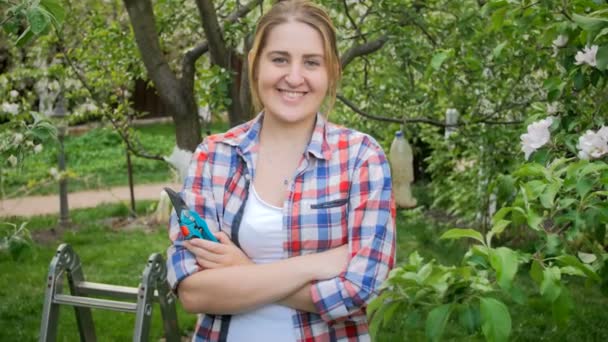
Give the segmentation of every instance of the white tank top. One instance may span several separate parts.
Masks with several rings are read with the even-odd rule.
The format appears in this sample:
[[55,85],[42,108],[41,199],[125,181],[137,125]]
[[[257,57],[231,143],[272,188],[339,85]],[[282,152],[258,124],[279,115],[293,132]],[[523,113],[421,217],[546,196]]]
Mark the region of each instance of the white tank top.
[[[257,264],[270,263],[284,259],[283,246],[285,240],[285,234],[283,230],[283,217],[282,208],[270,205],[262,200],[256,192],[252,184],[249,189],[249,193],[239,231],[239,240],[242,250]],[[228,342],[247,342],[296,341],[296,339],[292,317],[295,313],[294,309],[276,304],[270,304],[246,313],[233,315],[231,319],[227,338]]]

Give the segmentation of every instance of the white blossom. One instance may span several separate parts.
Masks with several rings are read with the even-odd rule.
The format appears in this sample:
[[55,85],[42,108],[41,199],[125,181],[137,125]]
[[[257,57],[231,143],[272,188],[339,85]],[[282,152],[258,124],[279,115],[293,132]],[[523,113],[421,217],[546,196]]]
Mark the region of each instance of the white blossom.
[[60,85],[58,81],[54,80],[48,83],[48,87],[49,91],[55,92],[60,90]]
[[482,73],[482,77],[486,79],[490,79],[493,78],[493,73],[491,69],[489,68],[484,68],[483,72]]
[[550,135],[549,128],[553,122],[553,117],[547,117],[546,119],[537,121],[531,124],[527,128],[527,133],[521,135],[520,137],[522,144],[522,150],[525,154],[525,159],[528,160],[530,155],[535,151],[546,144],[550,139]]
[[36,146],[35,144],[34,151],[36,153],[40,153],[43,149],[43,145],[41,144],[37,144]]
[[83,107],[86,112],[95,112],[99,110],[99,109],[94,103],[88,102],[84,104]]
[[553,102],[547,104],[547,114],[551,116],[557,114],[560,110],[559,102]]
[[16,144],[20,144],[24,139],[24,137],[22,133],[15,133],[14,135],[13,142]]
[[17,98],[19,96],[19,92],[16,90],[11,90],[9,93],[10,97],[13,98]]
[[19,110],[19,104],[9,103],[5,102],[3,103],[2,104],[2,111],[5,112],[15,115],[18,114]]
[[459,172],[463,172],[472,167],[476,164],[476,160],[472,159],[466,160],[468,159],[458,159],[460,160],[456,160],[454,171]]
[[49,169],[49,173],[55,180],[59,180],[59,176],[60,176],[57,168],[53,167]]
[[10,155],[7,160],[12,167],[15,167],[17,165],[18,161],[17,157],[13,155]]
[[578,157],[585,160],[599,158],[605,154],[608,154],[608,127],[604,126],[596,132],[589,130],[583,135],[579,139],[577,146],[579,150]]
[[552,46],[558,48],[562,48],[566,46],[568,42],[568,36],[562,35],[558,35],[558,37],[552,42]]
[[172,153],[169,157],[163,157],[163,159],[174,167],[178,172],[182,180],[184,180],[187,173],[187,170],[193,153],[187,150],[182,150],[175,146]]
[[587,46],[581,51],[577,52],[577,53],[575,57],[576,61],[575,64],[578,65],[585,63],[591,66],[596,67],[597,65],[596,57],[598,49],[598,45],[592,45],[591,47]]

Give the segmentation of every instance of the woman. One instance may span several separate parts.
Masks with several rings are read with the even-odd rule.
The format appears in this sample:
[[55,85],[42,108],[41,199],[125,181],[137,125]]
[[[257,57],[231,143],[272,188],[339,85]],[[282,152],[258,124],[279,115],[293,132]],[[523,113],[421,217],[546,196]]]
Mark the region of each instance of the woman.
[[259,21],[249,63],[252,97],[261,113],[253,120],[224,133],[206,138],[194,154],[182,194],[186,202],[201,214],[221,243],[197,239],[185,241],[173,216],[170,233],[173,244],[168,251],[169,279],[187,312],[200,313],[194,339],[202,341],[356,341],[369,339],[365,308],[393,266],[395,249],[394,215],[389,167],[384,154],[376,142],[367,135],[331,124],[320,111],[324,108],[329,112],[335,100],[337,84],[341,73],[333,25],[324,11],[308,1],[290,0],[277,3]]

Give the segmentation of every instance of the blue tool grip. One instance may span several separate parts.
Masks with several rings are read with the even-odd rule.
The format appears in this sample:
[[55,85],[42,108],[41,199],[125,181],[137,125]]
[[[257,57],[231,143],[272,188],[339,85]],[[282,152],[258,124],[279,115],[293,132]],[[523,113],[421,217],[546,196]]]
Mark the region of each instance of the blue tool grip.
[[189,234],[185,236],[185,240],[189,240],[193,238],[199,238],[219,243],[219,240],[212,234],[207,225],[205,221],[194,211],[183,211],[181,216],[181,220],[182,224],[188,228]]

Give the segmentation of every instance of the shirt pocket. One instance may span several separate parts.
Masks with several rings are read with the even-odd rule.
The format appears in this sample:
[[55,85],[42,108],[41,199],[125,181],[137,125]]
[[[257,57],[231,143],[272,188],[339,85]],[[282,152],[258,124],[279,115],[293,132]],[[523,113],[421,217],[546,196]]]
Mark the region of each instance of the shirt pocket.
[[303,230],[305,241],[304,245],[306,249],[313,251],[321,251],[336,247],[347,243],[348,239],[348,198],[334,196],[326,198],[312,199],[304,202],[302,207],[303,221],[305,224]]

